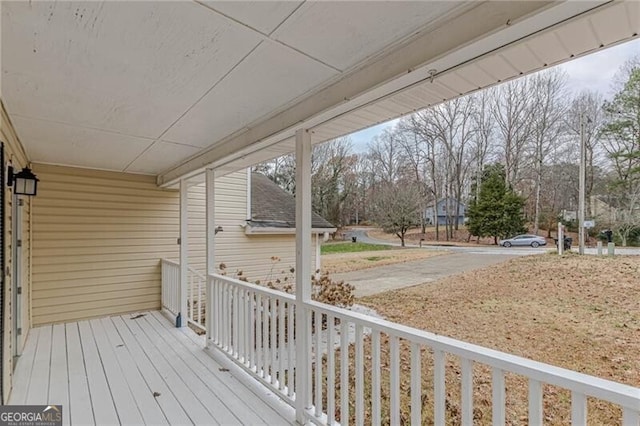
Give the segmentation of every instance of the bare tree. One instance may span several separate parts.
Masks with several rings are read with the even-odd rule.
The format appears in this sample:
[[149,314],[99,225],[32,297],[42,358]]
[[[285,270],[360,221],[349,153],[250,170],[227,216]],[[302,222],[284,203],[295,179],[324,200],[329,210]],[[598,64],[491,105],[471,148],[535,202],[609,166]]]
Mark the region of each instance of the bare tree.
[[587,203],[587,216],[591,217],[591,205],[590,201],[593,192],[598,169],[603,165],[606,152],[601,142],[601,130],[604,123],[604,114],[602,108],[604,101],[603,97],[598,92],[590,91],[583,91],[574,98],[567,113],[567,117],[566,124],[572,136],[573,142],[573,152],[579,152],[581,115],[584,115],[584,131],[586,158],[586,185],[585,192]]
[[565,100],[567,95],[565,90],[567,75],[556,68],[539,73],[532,77],[530,86],[533,112],[531,131],[533,168],[535,176],[534,193],[535,210],[534,215],[534,233],[538,234],[541,209],[541,195],[543,166],[551,150],[561,142],[561,135],[564,130],[563,123],[567,109]]
[[394,129],[384,129],[380,135],[374,137],[369,147],[368,154],[372,163],[377,171],[377,175],[384,183],[393,183],[400,177],[403,164],[402,150],[398,142],[396,133]]
[[377,195],[375,201],[374,218],[376,222],[386,232],[395,234],[401,241],[401,246],[405,247],[405,237],[408,230],[416,225],[421,214],[420,205],[420,192],[413,182],[401,182],[385,183]]
[[522,78],[504,84],[496,89],[493,107],[493,113],[497,126],[506,173],[506,182],[512,186],[516,186],[520,178],[520,170],[527,144],[530,140],[532,128],[532,117],[534,113],[530,96],[530,79]]

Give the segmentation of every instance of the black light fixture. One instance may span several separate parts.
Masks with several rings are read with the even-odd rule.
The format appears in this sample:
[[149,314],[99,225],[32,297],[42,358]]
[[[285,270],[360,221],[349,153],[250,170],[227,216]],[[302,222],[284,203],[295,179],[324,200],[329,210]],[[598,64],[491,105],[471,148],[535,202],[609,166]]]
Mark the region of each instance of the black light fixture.
[[23,168],[20,172],[16,173],[13,172],[13,166],[8,166],[7,181],[7,186],[12,187],[15,195],[20,195],[35,196],[37,192],[37,184],[39,180],[28,167]]

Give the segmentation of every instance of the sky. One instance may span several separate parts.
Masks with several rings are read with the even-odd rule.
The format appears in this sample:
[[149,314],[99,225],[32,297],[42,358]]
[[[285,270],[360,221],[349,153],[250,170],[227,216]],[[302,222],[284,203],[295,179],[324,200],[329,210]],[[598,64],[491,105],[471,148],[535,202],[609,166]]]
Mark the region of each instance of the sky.
[[[568,74],[568,90],[574,94],[584,90],[597,90],[606,98],[613,96],[611,82],[618,69],[629,59],[640,54],[640,39],[636,39],[568,62],[557,66]],[[391,121],[374,126],[352,134],[349,136],[352,142],[353,150],[357,152],[365,151],[367,145],[372,138],[379,134],[386,128],[392,127],[398,120]]]

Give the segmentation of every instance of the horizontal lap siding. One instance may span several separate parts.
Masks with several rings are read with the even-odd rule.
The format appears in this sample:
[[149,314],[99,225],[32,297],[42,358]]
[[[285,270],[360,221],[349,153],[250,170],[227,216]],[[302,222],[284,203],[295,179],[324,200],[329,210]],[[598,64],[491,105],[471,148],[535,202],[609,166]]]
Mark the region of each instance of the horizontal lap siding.
[[[219,264],[225,263],[227,275],[236,277],[238,271],[242,271],[242,275],[254,283],[258,279],[262,284],[286,276],[293,278],[294,274],[289,272],[289,268],[295,267],[295,235],[246,235],[244,226],[247,218],[247,172],[243,170],[216,179],[216,226],[222,226],[223,231],[216,236],[216,268],[219,272]],[[205,262],[206,246],[205,231],[205,184],[190,187],[189,196],[189,265],[203,274],[206,269]],[[311,265],[315,264],[314,258]]]
[[33,206],[33,278],[32,303],[34,325],[69,321],[148,309],[160,308],[160,258],[177,258],[179,227],[179,194],[175,191],[159,189],[153,177],[46,165],[35,165],[34,169],[40,179],[39,191]]

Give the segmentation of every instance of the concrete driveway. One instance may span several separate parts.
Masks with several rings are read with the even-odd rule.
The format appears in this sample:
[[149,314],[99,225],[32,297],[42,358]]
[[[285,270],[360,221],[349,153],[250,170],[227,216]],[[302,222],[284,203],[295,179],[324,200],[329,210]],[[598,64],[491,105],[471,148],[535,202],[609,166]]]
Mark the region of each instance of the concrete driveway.
[[377,267],[351,272],[331,275],[334,280],[342,280],[355,286],[355,297],[361,297],[395,289],[398,289],[435,281],[444,277],[500,263],[520,255],[517,254],[508,254],[452,252],[443,255],[415,261]]

